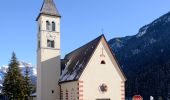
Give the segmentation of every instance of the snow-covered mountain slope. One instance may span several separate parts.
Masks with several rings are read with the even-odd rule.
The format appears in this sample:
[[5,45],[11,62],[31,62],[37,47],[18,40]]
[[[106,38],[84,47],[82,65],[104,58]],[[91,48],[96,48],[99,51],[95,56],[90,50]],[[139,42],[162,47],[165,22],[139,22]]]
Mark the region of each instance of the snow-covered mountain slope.
[[[21,70],[21,73],[24,75],[25,74],[26,66],[30,67],[29,68],[29,72],[32,83],[35,84],[36,83],[36,79],[37,75],[36,67],[34,66],[30,63],[28,63],[23,61],[19,61],[19,66]],[[0,86],[2,86],[3,81],[4,77],[8,70],[8,66],[6,65],[4,65],[0,67]]]

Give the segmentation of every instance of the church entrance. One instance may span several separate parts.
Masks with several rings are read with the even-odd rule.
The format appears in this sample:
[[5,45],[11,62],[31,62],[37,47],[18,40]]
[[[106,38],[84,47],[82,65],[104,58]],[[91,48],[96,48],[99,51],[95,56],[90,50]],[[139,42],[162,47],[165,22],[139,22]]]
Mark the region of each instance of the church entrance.
[[102,98],[100,99],[95,99],[98,100],[112,100],[108,98]]

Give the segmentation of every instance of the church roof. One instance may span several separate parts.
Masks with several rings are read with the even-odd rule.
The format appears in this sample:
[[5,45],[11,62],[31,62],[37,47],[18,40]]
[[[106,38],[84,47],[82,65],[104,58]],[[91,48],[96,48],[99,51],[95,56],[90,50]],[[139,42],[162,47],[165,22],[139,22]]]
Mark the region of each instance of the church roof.
[[52,16],[56,16],[60,17],[60,15],[57,9],[53,0],[44,0],[42,7],[41,7],[39,16],[36,18],[38,19],[41,14],[52,15]]
[[[105,42],[106,40],[104,36],[105,35],[102,35],[100,36],[86,44],[79,48],[73,51],[66,55],[64,59],[62,59],[61,63],[61,67],[62,73],[59,80],[60,83],[72,81],[77,81],[81,75],[94,52],[98,45],[101,39],[104,38]],[[109,48],[113,56],[117,63],[120,70],[123,75],[123,76],[126,80],[126,77],[118,63],[113,52],[112,51],[110,47]]]
[[66,55],[64,59],[61,62],[61,66],[62,68],[60,69],[65,69],[62,72],[62,76],[61,74],[59,82],[63,82],[72,81],[78,80],[81,74],[89,61],[99,42],[103,36],[102,34],[101,36],[100,36],[88,43],[77,49]]

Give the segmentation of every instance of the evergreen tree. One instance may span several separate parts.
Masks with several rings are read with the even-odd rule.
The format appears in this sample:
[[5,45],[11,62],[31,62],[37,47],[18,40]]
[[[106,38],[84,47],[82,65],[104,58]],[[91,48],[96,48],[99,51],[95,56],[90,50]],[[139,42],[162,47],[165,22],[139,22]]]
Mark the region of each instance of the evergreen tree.
[[25,88],[24,94],[25,98],[24,96],[24,100],[30,100],[30,95],[32,92],[31,86],[32,88],[30,79],[29,74],[29,65],[27,64],[25,64],[26,70],[25,71],[24,84],[24,90]]
[[23,79],[22,75],[19,68],[19,64],[16,57],[15,53],[13,53],[10,61],[8,71],[4,78],[3,87],[2,91],[4,95],[8,97],[11,100],[23,100],[24,94]]

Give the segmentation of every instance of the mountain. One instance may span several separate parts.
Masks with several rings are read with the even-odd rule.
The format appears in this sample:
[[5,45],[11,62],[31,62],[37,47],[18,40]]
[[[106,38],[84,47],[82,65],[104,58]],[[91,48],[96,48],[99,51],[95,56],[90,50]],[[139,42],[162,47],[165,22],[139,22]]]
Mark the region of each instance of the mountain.
[[[29,71],[30,77],[32,84],[36,84],[37,75],[36,71],[36,67],[35,67],[31,64],[23,61],[19,61],[19,68],[21,69],[21,73],[24,75],[25,75],[26,67],[27,65],[29,68],[29,70],[30,72]],[[0,92],[1,92],[3,80],[4,79],[4,75],[7,73],[8,67],[7,65],[4,65],[0,67]]]
[[110,46],[115,54],[120,65],[124,71],[127,77],[126,88],[126,95],[127,97],[131,97],[135,94],[139,94],[143,96],[145,100],[149,100],[149,96],[153,96],[156,98],[160,98],[167,99],[170,93],[170,12],[166,14],[155,20],[149,24],[142,27],[136,35],[117,38],[112,39],[108,42]]

